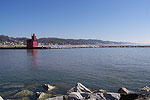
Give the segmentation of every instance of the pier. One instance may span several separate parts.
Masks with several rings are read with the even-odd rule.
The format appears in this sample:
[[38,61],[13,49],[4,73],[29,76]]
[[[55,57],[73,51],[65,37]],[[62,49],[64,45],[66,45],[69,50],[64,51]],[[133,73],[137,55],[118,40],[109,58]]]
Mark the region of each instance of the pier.
[[79,48],[150,48],[150,45],[53,45],[49,46],[45,46],[31,47],[14,47],[16,46],[10,47],[12,46],[8,47],[10,46],[5,47],[1,46],[0,49],[64,49]]
[[0,47],[0,49],[48,49],[45,47]]

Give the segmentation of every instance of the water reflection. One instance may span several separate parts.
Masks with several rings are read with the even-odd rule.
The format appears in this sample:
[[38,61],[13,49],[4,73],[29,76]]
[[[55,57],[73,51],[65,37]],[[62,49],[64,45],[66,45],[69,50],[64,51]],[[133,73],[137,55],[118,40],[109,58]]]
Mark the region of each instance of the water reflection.
[[37,51],[38,53],[37,49],[28,49],[27,52],[28,55],[32,55],[32,61],[35,67],[37,67]]

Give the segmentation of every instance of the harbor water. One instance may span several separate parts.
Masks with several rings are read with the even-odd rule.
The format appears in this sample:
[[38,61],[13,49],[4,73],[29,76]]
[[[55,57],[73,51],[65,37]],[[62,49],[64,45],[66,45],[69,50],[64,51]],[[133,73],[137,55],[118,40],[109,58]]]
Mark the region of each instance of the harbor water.
[[78,48],[74,49],[50,49],[18,50],[20,49],[14,50],[0,50],[0,92],[12,91],[19,89],[29,89],[29,87],[36,85],[41,85],[46,83],[51,84],[56,86],[57,88],[56,92],[60,94],[64,94],[77,83],[79,82],[92,89],[105,89],[111,91],[117,92],[120,87],[125,87],[131,90],[136,91],[140,88],[146,86],[150,86],[150,48]]

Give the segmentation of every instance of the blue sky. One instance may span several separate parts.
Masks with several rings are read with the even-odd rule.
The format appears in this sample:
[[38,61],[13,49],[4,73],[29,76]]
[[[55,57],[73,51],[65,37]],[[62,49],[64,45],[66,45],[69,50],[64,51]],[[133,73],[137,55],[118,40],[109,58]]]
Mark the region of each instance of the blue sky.
[[80,39],[78,38],[87,39],[99,39],[106,40],[121,41],[125,41],[141,43],[150,43],[150,0],[0,0],[0,34],[12,36],[17,37],[30,37],[31,33],[36,33],[37,37],[52,37],[67,38]]

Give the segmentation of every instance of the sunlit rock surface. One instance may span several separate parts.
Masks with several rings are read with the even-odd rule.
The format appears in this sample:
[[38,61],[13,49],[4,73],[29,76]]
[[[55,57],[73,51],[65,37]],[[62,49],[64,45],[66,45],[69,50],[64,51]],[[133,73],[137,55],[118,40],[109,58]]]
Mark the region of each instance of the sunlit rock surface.
[[0,95],[0,100],[5,100],[1,97]]
[[49,84],[44,84],[43,87],[46,91],[50,91],[54,89],[56,89],[54,88],[56,87]]

